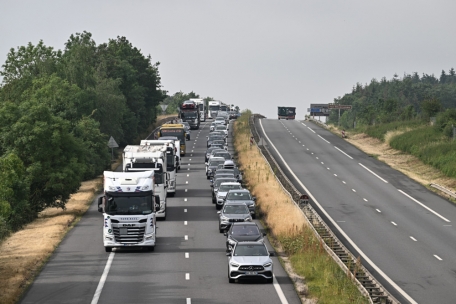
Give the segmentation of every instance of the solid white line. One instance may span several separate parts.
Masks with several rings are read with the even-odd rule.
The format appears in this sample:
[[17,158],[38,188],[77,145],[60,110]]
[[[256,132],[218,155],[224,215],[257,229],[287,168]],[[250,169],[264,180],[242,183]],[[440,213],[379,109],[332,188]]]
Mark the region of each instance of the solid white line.
[[434,256],[434,257],[441,261],[443,260],[439,257],[440,256],[435,255]]
[[390,222],[394,225],[396,226],[398,225],[394,222]]
[[340,149],[338,147],[334,146],[335,148],[345,155],[351,159],[354,159],[352,157]]
[[277,280],[275,275],[273,273],[273,284],[276,291],[278,295],[281,302],[281,304],[288,304],[288,302],[280,286],[280,285]]
[[294,177],[297,182],[305,191],[321,211],[341,234],[352,246],[360,255],[365,261],[371,265],[374,270],[375,270],[391,285],[406,299],[413,304],[417,304],[417,302],[411,297],[399,286],[390,278],[367,256],[341,228],[331,217],[316,199],[299,179],[293,171],[285,161],[282,156],[267,135],[262,125],[262,121],[260,118],[259,122],[264,135],[278,155],[284,164],[285,167],[289,170],[290,174]]
[[414,238],[415,237],[410,236],[411,239],[416,242],[418,240]]
[[187,251],[185,254],[185,258],[189,259],[187,258],[189,258],[189,253]]
[[186,304],[191,304],[191,298],[186,298]]
[[186,240],[188,240],[188,235],[185,235],[184,238]]
[[188,280],[190,280],[190,274],[188,273],[185,274],[185,279]]
[[380,213],[381,213],[381,210],[377,209],[375,210]]
[[323,136],[318,135],[318,137],[319,137],[325,141],[325,142],[330,143],[329,141],[322,137]]
[[93,298],[91,304],[97,304],[100,296],[108,275],[112,262],[114,258],[115,253],[113,252],[111,252],[108,258],[108,260],[103,272]]
[[400,192],[426,209],[436,215],[442,219],[447,222],[451,222],[451,221],[442,216],[438,213],[433,210],[417,200],[411,196],[407,194],[403,191],[398,189],[399,193]]
[[309,127],[307,127],[308,129],[314,133],[317,133]]
[[184,225],[187,225],[188,222],[186,221],[184,221]]
[[382,178],[371,170],[362,164],[360,163],[358,164],[368,171],[384,182],[387,183],[389,182],[387,181],[386,180]]

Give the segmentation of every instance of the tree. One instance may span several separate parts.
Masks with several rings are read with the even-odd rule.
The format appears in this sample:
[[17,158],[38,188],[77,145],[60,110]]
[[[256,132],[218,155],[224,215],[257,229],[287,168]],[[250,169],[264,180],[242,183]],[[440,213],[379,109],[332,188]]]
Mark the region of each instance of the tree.
[[442,107],[441,103],[438,99],[432,98],[431,99],[427,99],[422,101],[420,105],[421,105],[421,109],[426,116],[427,118],[432,117],[434,117],[437,113],[441,111]]

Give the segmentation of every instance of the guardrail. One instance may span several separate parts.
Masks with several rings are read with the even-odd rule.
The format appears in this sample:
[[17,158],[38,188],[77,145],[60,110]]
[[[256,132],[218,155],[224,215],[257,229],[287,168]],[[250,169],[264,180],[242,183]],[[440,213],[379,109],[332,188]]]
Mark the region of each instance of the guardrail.
[[455,198],[456,200],[456,193],[448,189],[443,186],[439,185],[440,184],[431,183],[430,186],[431,187],[435,188],[447,194],[453,198]]
[[362,264],[360,258],[357,258],[347,249],[313,208],[310,203],[301,206],[299,199],[302,195],[287,177],[278,164],[264,142],[260,145],[256,144],[261,140],[255,125],[255,116],[252,116],[249,121],[251,132],[255,140],[255,144],[262,155],[267,161],[273,174],[281,185],[292,198],[294,203],[304,216],[317,237],[324,246],[323,246],[328,253],[344,271],[353,278],[358,288],[362,294],[369,298],[371,303],[392,304],[399,304],[400,302],[391,295],[373,276]]

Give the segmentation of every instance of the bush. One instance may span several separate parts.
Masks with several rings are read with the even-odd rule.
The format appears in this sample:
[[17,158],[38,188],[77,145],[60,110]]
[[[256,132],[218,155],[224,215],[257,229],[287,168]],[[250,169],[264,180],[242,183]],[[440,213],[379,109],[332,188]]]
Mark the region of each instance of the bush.
[[6,221],[1,217],[0,218],[0,243],[8,236],[10,232],[7,225]]

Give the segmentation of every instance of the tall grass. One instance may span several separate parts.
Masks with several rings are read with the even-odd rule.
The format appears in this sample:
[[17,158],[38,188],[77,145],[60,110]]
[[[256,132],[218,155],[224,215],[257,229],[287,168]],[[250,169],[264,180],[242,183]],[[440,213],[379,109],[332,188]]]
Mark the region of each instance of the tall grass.
[[449,177],[456,177],[456,142],[448,138],[441,132],[435,128],[430,126],[425,126],[406,132],[391,139],[389,143],[391,147],[411,154],[419,158],[421,161],[438,169],[444,174]]
[[410,129],[411,128],[415,128],[423,125],[423,122],[420,120],[412,120],[408,121],[398,121],[370,126],[364,126],[360,127],[355,130],[357,132],[361,132],[365,133],[370,136],[378,139],[382,141],[385,141],[385,136],[388,132],[393,131]]
[[286,252],[290,257],[291,264],[297,274],[304,277],[308,290],[306,297],[316,299],[320,303],[335,303],[339,304],[350,303],[368,303],[368,300],[363,297],[348,275],[344,273],[331,257],[327,254],[322,245],[309,227],[303,215],[277,182],[272,171],[256,147],[250,147],[249,141],[250,135],[250,128],[248,122],[251,112],[246,110],[234,125],[234,144],[238,157],[239,165],[244,174],[244,178],[248,185],[249,190],[257,197],[257,211],[262,217],[270,233],[279,241]]

